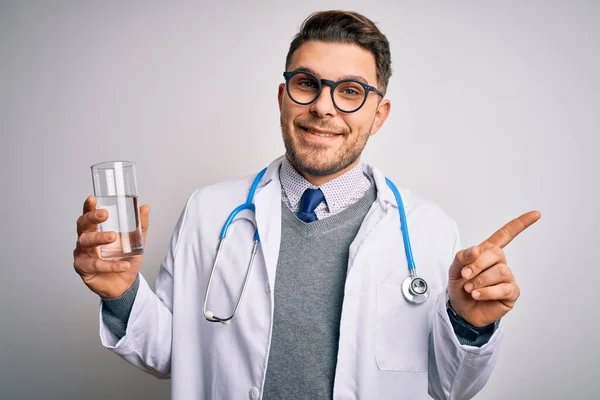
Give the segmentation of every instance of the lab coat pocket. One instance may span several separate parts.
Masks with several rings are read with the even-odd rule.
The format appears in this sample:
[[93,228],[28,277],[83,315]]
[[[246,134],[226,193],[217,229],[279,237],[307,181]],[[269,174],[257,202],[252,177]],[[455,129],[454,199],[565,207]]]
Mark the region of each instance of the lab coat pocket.
[[401,285],[377,284],[377,311],[375,341],[375,357],[379,370],[414,372],[426,371],[428,366],[429,308],[428,302],[432,301],[432,295],[424,304],[414,305],[407,302],[402,294]]

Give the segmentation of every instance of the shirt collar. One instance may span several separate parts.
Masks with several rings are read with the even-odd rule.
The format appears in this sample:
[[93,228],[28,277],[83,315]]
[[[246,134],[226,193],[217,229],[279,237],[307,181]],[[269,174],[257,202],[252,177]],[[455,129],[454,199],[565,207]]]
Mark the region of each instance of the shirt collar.
[[320,188],[324,195],[326,204],[330,213],[336,213],[344,209],[348,203],[348,199],[356,196],[355,191],[370,185],[370,181],[365,174],[363,164],[359,163],[350,170],[336,178],[320,186],[316,186],[312,184],[295,169],[286,157],[283,157],[280,172],[280,179],[283,190],[293,210],[298,208],[302,196],[305,190],[309,188]]

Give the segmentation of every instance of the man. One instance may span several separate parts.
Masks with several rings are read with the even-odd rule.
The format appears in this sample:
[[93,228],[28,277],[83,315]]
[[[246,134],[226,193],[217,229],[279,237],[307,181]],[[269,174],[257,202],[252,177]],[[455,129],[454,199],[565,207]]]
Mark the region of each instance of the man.
[[[140,273],[141,255],[119,262],[98,259],[98,246],[115,241],[114,233],[97,233],[97,224],[107,219],[107,210],[95,210],[96,200],[89,196],[77,224],[79,237],[73,265],[87,286],[101,297],[101,343],[134,365],[158,377],[172,379],[172,395],[179,399],[263,399],[364,398],[374,399],[427,397],[461,399],[473,397],[486,383],[494,367],[503,329],[501,318],[512,309],[520,293],[501,248],[541,216],[533,211],[512,221],[477,246],[461,250],[457,226],[440,208],[401,189],[418,274],[429,284],[429,299],[416,306],[404,300],[401,286],[408,273],[399,216],[399,203],[379,170],[359,160],[368,138],[380,129],[390,112],[390,101],[384,97],[392,69],[388,41],[370,20],[357,13],[333,11],[311,14],[291,44],[286,61],[285,83],[279,85],[278,95],[285,156],[273,161],[259,181],[254,198],[255,214],[244,210],[241,215],[256,223],[261,241],[239,309],[227,325],[208,321],[229,316],[236,305],[246,275],[254,227],[242,224],[235,227],[235,240],[220,253],[209,295],[206,287],[213,268],[224,220],[246,197],[256,175],[204,187],[191,194],[178,221],[153,292]],[[149,206],[140,209],[144,242],[148,228]]]

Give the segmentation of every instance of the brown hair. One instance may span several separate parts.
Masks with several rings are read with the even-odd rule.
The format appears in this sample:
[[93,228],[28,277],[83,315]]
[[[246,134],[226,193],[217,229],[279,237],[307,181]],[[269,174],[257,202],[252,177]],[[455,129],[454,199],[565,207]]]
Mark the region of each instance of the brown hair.
[[374,22],[359,13],[339,10],[332,10],[328,11],[315,12],[304,20],[299,31],[292,41],[286,59],[286,69],[290,64],[293,53],[304,43],[312,40],[353,44],[369,51],[374,55],[379,89],[385,93],[392,73],[391,66],[391,55],[388,40],[376,26]]

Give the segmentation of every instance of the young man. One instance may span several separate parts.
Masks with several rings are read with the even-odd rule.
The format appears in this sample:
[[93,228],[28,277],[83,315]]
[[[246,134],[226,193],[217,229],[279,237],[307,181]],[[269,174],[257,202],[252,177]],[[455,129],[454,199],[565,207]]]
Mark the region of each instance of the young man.
[[[333,11],[311,14],[291,44],[278,97],[285,156],[273,161],[256,181],[255,213],[243,210],[239,216],[255,221],[261,241],[236,315],[227,324],[215,323],[231,314],[243,289],[255,229],[248,224],[236,226],[235,239],[221,251],[208,296],[207,287],[219,245],[219,234],[230,212],[245,200],[257,175],[200,188],[189,198],[177,224],[153,292],[140,273],[142,256],[119,262],[99,260],[97,247],[114,241],[114,234],[97,232],[97,224],[108,218],[106,210],[95,210],[96,200],[89,196],[78,224],[79,241],[74,254],[74,266],[88,287],[102,298],[100,322],[102,344],[134,365],[158,377],[171,378],[173,399],[237,399],[390,398],[471,398],[485,385],[494,367],[502,333],[501,319],[519,298],[519,290],[501,249],[540,215],[532,211],[512,221],[479,245],[463,251],[455,223],[438,207],[401,188],[412,250],[420,277],[425,278],[429,296],[414,295],[425,301],[413,305],[404,298],[402,285],[409,273],[408,252],[404,246],[400,220],[401,204],[382,173],[359,160],[368,138],[382,127],[390,111],[390,101],[384,97],[392,69],[388,41],[370,20],[356,13]],[[141,206],[143,235],[147,235],[149,206]]]

